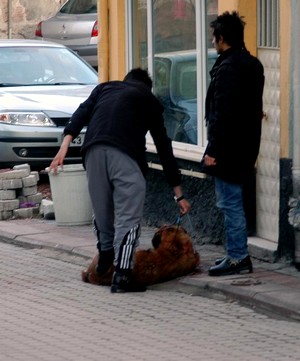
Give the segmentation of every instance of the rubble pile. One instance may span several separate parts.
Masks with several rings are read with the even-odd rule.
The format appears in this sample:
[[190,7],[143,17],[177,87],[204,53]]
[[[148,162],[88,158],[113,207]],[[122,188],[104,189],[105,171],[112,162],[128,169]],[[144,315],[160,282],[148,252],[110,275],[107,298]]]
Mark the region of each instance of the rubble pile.
[[5,220],[13,218],[29,218],[39,214],[40,207],[43,197],[42,193],[38,192],[39,173],[31,170],[30,166],[28,164],[16,165],[13,169],[0,171],[0,220]]

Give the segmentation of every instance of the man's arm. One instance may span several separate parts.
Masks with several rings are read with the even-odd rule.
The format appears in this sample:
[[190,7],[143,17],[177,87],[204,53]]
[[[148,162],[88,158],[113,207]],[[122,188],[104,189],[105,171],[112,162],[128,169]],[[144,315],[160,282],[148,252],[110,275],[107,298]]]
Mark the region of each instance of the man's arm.
[[185,199],[181,185],[181,174],[178,168],[176,160],[173,154],[172,144],[170,139],[167,135],[166,130],[163,124],[163,118],[161,115],[155,125],[150,131],[152,137],[154,141],[167,181],[173,188],[174,193],[175,197],[174,198],[180,210],[180,214],[184,214],[188,213],[191,207],[189,202]]

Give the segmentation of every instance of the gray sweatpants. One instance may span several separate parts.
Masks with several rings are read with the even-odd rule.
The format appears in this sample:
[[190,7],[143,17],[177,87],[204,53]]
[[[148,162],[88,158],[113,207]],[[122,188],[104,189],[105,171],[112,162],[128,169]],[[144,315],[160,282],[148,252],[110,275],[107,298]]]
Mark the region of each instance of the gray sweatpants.
[[136,161],[121,151],[110,146],[100,145],[94,145],[88,150],[85,161],[88,181],[88,187],[94,213],[95,223],[98,242],[97,246],[99,250],[106,251],[114,248],[115,255],[115,259],[114,263],[117,270],[129,270],[133,265],[133,257],[136,246],[137,248],[140,232],[140,225],[143,213],[146,185],[145,179]]

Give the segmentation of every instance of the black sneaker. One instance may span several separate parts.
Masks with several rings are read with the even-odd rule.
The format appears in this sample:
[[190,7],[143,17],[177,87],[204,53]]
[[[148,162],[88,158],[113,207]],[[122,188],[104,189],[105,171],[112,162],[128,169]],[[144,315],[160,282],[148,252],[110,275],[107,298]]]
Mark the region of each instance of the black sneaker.
[[144,292],[146,291],[146,287],[136,283],[132,278],[130,275],[123,275],[125,274],[115,272],[113,276],[111,288],[111,293],[115,293],[136,292]]
[[229,275],[242,273],[246,272],[251,273],[253,272],[253,268],[250,256],[246,256],[245,258],[241,260],[231,259],[227,257],[219,264],[215,266],[210,267],[208,271],[209,275],[212,276],[216,276]]

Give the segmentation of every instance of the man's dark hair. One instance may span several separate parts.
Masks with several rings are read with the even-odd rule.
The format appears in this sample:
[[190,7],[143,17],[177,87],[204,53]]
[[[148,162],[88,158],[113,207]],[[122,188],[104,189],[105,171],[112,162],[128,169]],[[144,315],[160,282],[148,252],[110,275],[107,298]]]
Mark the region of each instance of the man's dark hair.
[[244,28],[246,24],[243,20],[243,16],[239,16],[238,12],[234,11],[231,14],[227,11],[220,15],[213,21],[209,24],[213,30],[213,35],[215,36],[217,43],[222,35],[224,41],[230,46],[237,49],[241,49],[245,47],[244,40]]
[[124,79],[124,81],[133,80],[141,81],[142,82],[147,85],[151,90],[152,88],[152,80],[149,75],[149,73],[145,70],[140,68],[137,68],[130,70],[127,74]]

